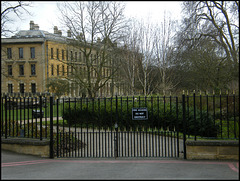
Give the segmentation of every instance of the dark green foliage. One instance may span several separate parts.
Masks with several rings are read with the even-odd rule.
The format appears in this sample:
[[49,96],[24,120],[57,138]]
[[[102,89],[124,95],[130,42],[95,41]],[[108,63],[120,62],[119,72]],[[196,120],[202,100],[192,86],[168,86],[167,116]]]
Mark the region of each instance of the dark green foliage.
[[[183,132],[182,112],[180,103],[178,106],[178,113],[176,110],[176,104],[172,103],[170,107],[170,102],[165,102],[165,105],[163,102],[151,101],[144,101],[139,105],[138,103],[133,106],[133,101],[118,101],[117,106],[115,101],[105,101],[92,103],[91,101],[80,106],[66,106],[64,110],[63,116],[67,123],[71,125],[75,125],[86,127],[86,126],[90,127],[92,126],[102,128],[110,128],[114,129],[115,122],[119,123],[118,124],[119,128],[133,129],[140,128],[156,128],[173,131],[174,129]],[[191,106],[186,112],[186,134],[195,135],[205,137],[217,137],[219,126],[214,124],[213,117],[206,111],[201,111],[196,108],[195,119],[194,116],[194,110]],[[148,107],[148,120],[132,120],[132,106],[137,107]]]

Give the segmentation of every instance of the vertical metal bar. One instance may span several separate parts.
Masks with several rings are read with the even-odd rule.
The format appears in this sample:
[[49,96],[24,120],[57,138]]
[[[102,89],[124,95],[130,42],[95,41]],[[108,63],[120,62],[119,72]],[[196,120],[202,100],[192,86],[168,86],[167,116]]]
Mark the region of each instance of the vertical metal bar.
[[[24,97],[24,107],[23,105],[24,113],[24,138],[25,136],[26,131],[25,128],[25,118],[26,120],[25,115],[25,101],[26,97]],[[10,112],[10,111],[9,110],[9,112]]]
[[178,120],[179,122],[178,113],[178,97],[176,97],[176,124],[177,138],[177,157],[179,157],[179,131]]
[[92,146],[91,139],[91,129],[89,133],[90,135],[90,139],[89,137],[90,143],[90,148],[89,153],[89,157],[91,157],[91,150]]
[[[135,158],[135,126],[134,124],[133,131],[131,134],[132,136],[130,137],[133,138],[132,142],[133,142],[132,146],[133,146],[132,150],[133,148],[133,154]],[[135,99],[133,95],[133,106],[134,108]],[[132,134],[133,134],[134,135],[132,135]]]
[[221,139],[222,137],[222,104],[221,101],[222,103],[221,98],[221,91],[220,93],[220,120],[221,134]]
[[230,133],[229,128],[229,98],[228,100],[229,96],[227,91],[226,100],[227,106],[226,104],[227,108],[227,129],[228,139],[229,137],[229,131]]
[[[74,154],[73,156],[74,148],[76,150],[76,147],[74,147],[73,143],[74,145],[74,132],[72,132],[69,134],[73,136],[71,137],[72,147],[72,157],[74,157]],[[75,152],[76,155],[76,151],[75,150]],[[76,141],[75,142],[76,144]]]
[[[13,136],[15,136],[14,133],[15,121],[14,123],[15,117],[14,119],[15,113],[14,115],[15,110],[14,112],[14,105],[12,109],[13,114],[12,114],[13,128]],[[14,97],[12,98],[13,100],[14,103]],[[28,130],[29,130],[29,129],[28,128]]]
[[[187,120],[188,120],[186,124],[187,124],[186,127],[186,129],[189,129],[189,124],[190,120],[189,122],[190,116],[189,117],[190,113],[189,107],[190,109],[189,103],[189,99],[188,90],[187,92],[187,97],[186,95],[187,100],[186,101],[187,103],[186,108],[187,106],[186,114]],[[190,133],[189,132],[188,137],[190,137]],[[195,125],[196,125],[196,124],[195,123]],[[195,126],[194,125],[194,127],[195,127]],[[187,130],[186,131],[187,133]]]
[[59,138],[59,142],[57,143],[57,147],[59,143],[60,144],[59,148],[60,146],[60,152],[58,156],[61,157],[62,157],[62,141],[63,143],[62,139],[62,135],[61,137],[62,133],[60,131],[59,135],[60,133]]
[[53,149],[54,144],[53,133],[53,97],[50,97],[50,158],[54,158],[54,147]]
[[[94,144],[95,146],[94,141],[94,125],[95,119],[93,122],[93,126],[92,124],[93,128],[93,158],[95,154],[94,150],[95,150]],[[94,116],[94,98],[92,98],[92,113]]]
[[129,150],[129,133],[130,129],[129,126],[127,130],[128,140],[127,138],[128,146],[128,156],[129,158],[129,153],[130,155]]
[[194,109],[194,126],[195,124],[194,129],[195,127],[194,132],[195,132],[194,136],[195,142],[196,140],[197,129],[196,118],[196,99],[195,92],[193,93],[193,97],[194,101],[193,99]]
[[103,134],[104,134],[102,130],[102,157],[104,157],[104,143]]
[[234,114],[234,138],[236,138],[236,116],[235,109],[236,105],[235,100],[235,93],[233,93],[233,97],[234,109],[233,108]]
[[[45,108],[45,138],[47,138],[47,122],[48,110],[46,105],[48,101],[46,96],[45,95],[43,104]],[[50,97],[49,100],[50,102]]]
[[[7,139],[7,133],[8,135],[7,130],[7,105],[8,107],[7,102],[7,95],[5,95],[5,139]],[[10,107],[10,102],[9,105]]]
[[202,128],[202,122],[203,118],[202,113],[202,96],[200,92],[200,125]]
[[[113,124],[113,97],[110,98],[111,104],[111,125],[114,125]],[[113,131],[112,133],[112,126],[111,126],[110,130],[111,129],[111,140],[115,139],[115,137],[112,137],[113,133],[112,135]],[[114,148],[115,144],[111,141],[111,149],[112,147],[114,151]],[[112,152],[111,152],[111,156],[112,158],[114,153]]]
[[[16,111],[15,110],[16,116],[15,115],[16,123],[16,136],[18,136],[18,133],[19,129],[18,128],[19,124],[18,120],[19,122],[18,117],[18,111],[17,107],[19,106],[15,105]],[[16,100],[16,105],[18,102],[18,98],[16,97],[15,96]]]
[[[105,125],[105,148],[104,153],[105,151],[105,158],[106,156],[106,151],[107,153],[106,149],[107,151],[106,146],[106,128],[107,130],[106,126],[108,125]],[[104,111],[106,117],[106,97],[104,97],[104,109],[105,113]],[[111,104],[111,106],[112,106],[112,105]],[[111,107],[111,109],[112,109],[112,108]]]
[[[208,98],[208,92],[206,96],[207,112],[207,121],[206,119],[207,125],[209,120],[210,122],[209,117],[209,108],[208,101],[209,103]],[[209,132],[209,128],[207,132],[208,138],[210,134]]]
[[[79,150],[81,149],[82,150],[82,139],[80,143],[81,144],[79,147],[79,140],[80,140],[79,136],[79,132],[77,132],[77,136],[78,144],[78,150],[77,148],[78,152],[78,157],[80,157],[79,152],[80,154]],[[81,148],[80,147],[81,145]],[[83,151],[81,151],[81,152],[82,152]]]
[[2,104],[1,109],[1,114],[2,112],[1,117],[1,121],[2,119],[1,124],[1,136],[3,136],[4,132],[4,115],[3,117],[4,113],[3,115],[4,112],[5,114],[6,104],[7,103],[3,104],[4,103],[4,99],[1,93],[1,106]]
[[27,115],[28,119],[27,118],[28,124],[27,122],[28,125],[28,139],[29,137],[29,106],[30,108],[29,101],[29,96],[28,99],[28,108],[27,106],[28,110],[28,117]]
[[[85,136],[85,132],[86,134],[85,130],[83,133],[84,133],[83,137],[85,137],[83,139],[85,140],[83,141],[87,143],[87,148],[89,143],[86,141]],[[86,150],[84,146],[84,157],[86,157]]]
[[153,131],[154,126],[153,115],[153,98],[151,95],[151,112],[152,126],[152,156],[154,156],[154,144]]
[[[75,157],[77,157],[77,141],[78,143],[78,147],[79,145],[79,141],[76,140],[78,140],[77,137],[77,132],[76,128],[77,120],[75,120],[75,128],[74,132],[75,138]],[[76,101],[77,103],[76,98],[75,96],[74,102],[75,110],[75,115],[77,111],[76,110]],[[79,153],[79,148],[78,151]]]
[[[32,139],[33,137],[34,133],[33,124],[34,126],[33,119],[33,108],[34,110],[33,106],[33,102],[34,100],[32,96],[31,100],[31,104],[32,112],[31,110],[32,116],[31,115],[32,119]],[[18,122],[18,121],[17,120],[17,122]]]
[[140,148],[139,152],[139,156],[142,157],[142,146],[141,141],[142,141],[141,137],[141,133],[142,127],[140,127],[140,131],[138,128],[139,134],[139,140],[140,138],[139,144],[139,148]]
[[182,108],[183,112],[182,110],[183,114],[182,112],[183,116],[182,114],[183,118],[182,122],[183,120],[183,145],[184,151],[183,149],[184,153],[184,159],[186,159],[186,143],[185,145],[186,139],[186,117],[185,102],[185,96],[183,93],[182,98]]
[[[101,149],[100,145],[101,146],[100,142],[100,138],[101,134],[100,131],[101,127],[100,129],[101,125],[101,122],[99,121],[99,158],[100,156]],[[101,111],[100,106],[100,98],[98,98],[98,108],[99,118],[100,120],[101,114],[100,109]]]
[[59,99],[57,99],[56,102],[57,116],[57,129],[56,127],[57,131],[56,129],[57,133],[57,157],[59,157]]
[[[40,140],[42,140],[42,96],[39,97],[40,98]],[[25,103],[24,103],[24,107],[25,107]],[[25,102],[25,99],[24,99],[24,102]],[[25,108],[24,109],[25,110]],[[25,115],[25,113],[24,114]],[[24,116],[25,117],[25,116]],[[25,119],[25,118],[24,118]],[[25,123],[24,124],[25,124]],[[25,126],[24,126],[25,127]],[[24,132],[25,132],[25,131]]]
[[158,155],[160,158],[160,139],[159,135],[160,137],[159,128],[159,124],[160,120],[159,115],[159,96],[157,96],[157,113],[158,117],[157,115],[158,119],[158,124],[157,122],[158,126],[158,134],[157,132],[158,138]]
[[[70,158],[70,151],[71,153],[70,148],[70,143],[71,139],[70,132],[71,134],[70,126],[71,128],[70,122],[74,121],[72,120],[70,121],[69,119],[68,125],[69,129],[68,130],[69,137],[68,138],[69,152],[68,153]],[[69,104],[68,103],[70,114],[71,116],[71,101],[69,96],[68,100],[70,101],[68,102]]]
[[118,157],[118,98],[116,94],[116,125],[117,123],[116,128],[116,153],[115,158]]
[[172,131],[170,132],[171,134],[171,157],[173,157],[173,142],[172,135]]
[[166,152],[167,148],[166,141],[167,143],[166,136],[166,125],[167,127],[166,122],[166,118],[165,120],[166,116],[166,104],[165,95],[163,96],[164,104],[164,136],[165,150],[165,157],[167,152],[167,150]]
[[[19,105],[20,115],[20,131],[22,128],[22,115],[21,102],[21,96],[19,99],[19,103],[20,107]],[[18,108],[18,103],[17,106]],[[36,128],[36,130],[37,130],[37,129]]]
[[[82,143],[85,143],[85,141],[83,141],[82,134],[82,120],[81,123],[81,127],[80,131],[81,137],[81,158],[83,155],[83,150],[85,149],[85,145],[83,149],[82,145],[83,147]],[[82,96],[80,99],[80,110],[82,110]]]
[[135,156],[136,149],[135,146],[136,148],[135,135],[135,129],[136,129],[134,125],[133,136],[133,143],[134,151],[133,149],[134,153],[134,158]]
[[[121,144],[122,150],[122,158],[123,156],[123,125],[121,126],[122,130],[120,128],[121,135],[121,139],[119,140],[122,140],[122,146]],[[121,105],[120,103],[121,107],[121,111],[120,116],[121,114],[120,118],[121,117],[120,119],[122,123],[123,118],[122,117],[123,114],[122,109],[123,105],[122,104],[122,97],[121,95],[120,101]]]
[[[147,121],[146,123],[146,129],[145,127],[146,135],[146,158],[148,155],[148,143],[147,139],[148,131],[147,132],[148,128]],[[145,98],[145,104],[146,102],[146,96]]]
[[[65,137],[64,130],[65,132],[64,119],[66,118],[63,118],[63,130],[62,135],[63,133],[63,140],[62,138],[63,142],[63,152],[62,150],[63,154],[63,158],[64,157],[65,151],[64,147],[65,149]],[[65,110],[64,106],[65,107],[64,103],[65,101],[65,100],[63,97],[63,114]]]
[[216,117],[215,110],[215,95],[213,91],[213,115],[214,125],[215,127],[215,118],[216,120],[215,115]]
[[[37,138],[38,137],[37,130],[39,129],[37,128],[37,116],[35,117],[35,130],[36,130],[35,132],[35,138]],[[35,112],[37,112],[37,105],[35,104]],[[35,97],[35,101],[37,103],[38,101],[37,101],[37,97]],[[21,111],[20,114],[21,114]],[[20,122],[20,123],[22,123]],[[21,98],[20,98],[21,99]],[[20,100],[21,101],[21,100]],[[21,116],[20,116],[21,117]],[[21,125],[20,126],[21,126]]]

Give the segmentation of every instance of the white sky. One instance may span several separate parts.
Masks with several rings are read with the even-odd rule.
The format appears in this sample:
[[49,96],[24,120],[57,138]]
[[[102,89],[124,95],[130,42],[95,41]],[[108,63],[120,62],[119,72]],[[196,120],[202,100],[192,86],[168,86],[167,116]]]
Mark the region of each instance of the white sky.
[[[163,21],[163,15],[165,11],[171,14],[173,20],[180,20],[181,16],[181,1],[124,1],[126,4],[125,13],[126,17],[134,17],[138,19],[144,19],[149,18],[153,22],[159,22]],[[32,8],[27,8],[34,16],[24,15],[22,20],[16,19],[12,28],[19,30],[29,30],[29,23],[32,19],[35,24],[39,24],[40,30],[44,30],[53,33],[53,27],[58,26],[59,31],[61,26],[58,22],[58,16],[59,16],[57,8],[56,1],[32,1]],[[66,35],[66,32],[63,32],[63,35]]]

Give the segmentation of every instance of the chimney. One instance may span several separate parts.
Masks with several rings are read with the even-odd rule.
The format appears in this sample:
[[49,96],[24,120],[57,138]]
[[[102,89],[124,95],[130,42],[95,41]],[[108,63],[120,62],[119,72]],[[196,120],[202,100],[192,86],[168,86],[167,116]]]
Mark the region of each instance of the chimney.
[[54,26],[54,34],[58,34],[58,30],[57,26]]
[[38,24],[34,24],[34,30],[39,30],[39,28]]
[[67,37],[71,37],[71,31],[69,29],[67,32]]
[[34,21],[30,21],[30,30],[34,30]]
[[62,31],[60,30],[58,30],[58,34],[61,36],[62,35]]

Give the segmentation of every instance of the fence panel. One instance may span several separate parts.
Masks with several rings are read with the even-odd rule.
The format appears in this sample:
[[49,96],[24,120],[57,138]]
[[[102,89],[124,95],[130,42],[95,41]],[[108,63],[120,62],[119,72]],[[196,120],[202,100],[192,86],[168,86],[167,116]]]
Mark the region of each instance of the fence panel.
[[[60,157],[140,157],[179,157],[179,135],[177,130],[179,122],[178,117],[178,101],[177,97],[163,97],[119,97],[90,99],[88,98],[70,98],[57,100],[57,110],[59,118],[63,117],[61,125],[57,124],[57,156]],[[132,120],[132,108],[143,108],[143,107],[147,108],[149,117],[147,120]]]
[[[143,96],[123,97],[99,98],[92,99],[88,98],[64,98],[53,100],[53,98],[45,96],[25,97],[19,97],[1,96],[1,134],[2,138],[15,137],[21,137],[39,139],[39,140],[46,139],[56,140],[53,146],[54,155],[58,157],[179,157],[179,155],[184,149],[184,140],[189,139],[239,139],[239,95],[196,95],[195,93],[192,95],[184,95],[180,97],[175,96],[141,97]],[[147,108],[148,112],[148,120],[132,120],[132,108]]]

